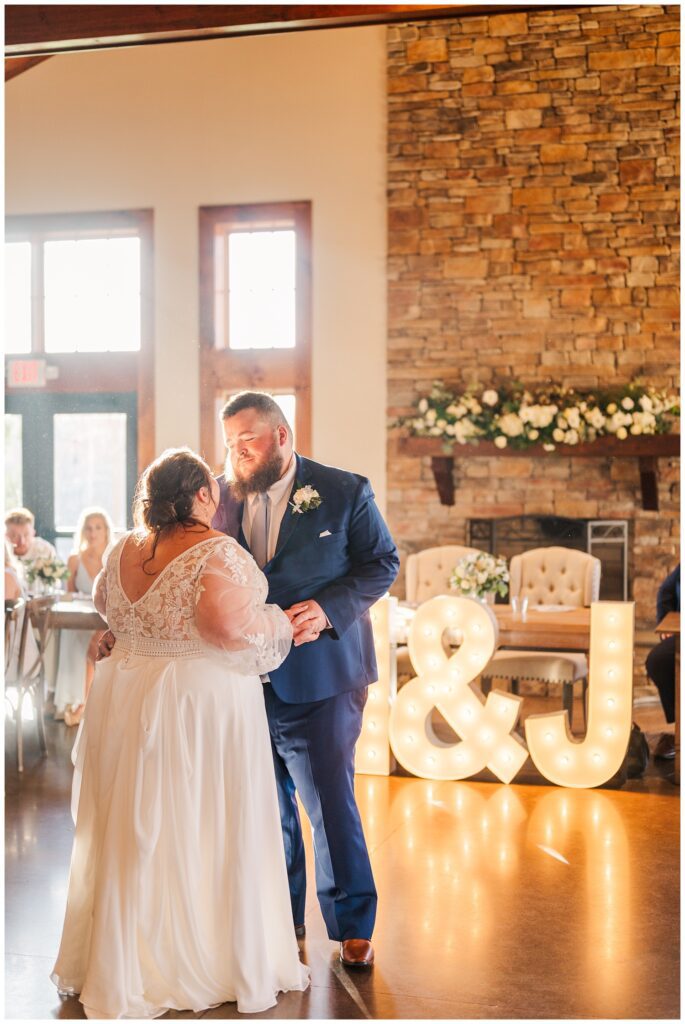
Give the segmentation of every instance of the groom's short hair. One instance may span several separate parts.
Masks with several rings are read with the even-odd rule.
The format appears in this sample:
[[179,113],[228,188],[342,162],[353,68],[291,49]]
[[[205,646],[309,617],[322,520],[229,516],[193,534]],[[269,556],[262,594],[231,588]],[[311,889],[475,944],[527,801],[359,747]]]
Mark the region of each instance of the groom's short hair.
[[247,409],[254,409],[276,426],[282,425],[288,430],[288,435],[292,438],[292,429],[278,403],[267,392],[243,391],[234,396],[226,402],[221,412],[221,419],[225,420]]

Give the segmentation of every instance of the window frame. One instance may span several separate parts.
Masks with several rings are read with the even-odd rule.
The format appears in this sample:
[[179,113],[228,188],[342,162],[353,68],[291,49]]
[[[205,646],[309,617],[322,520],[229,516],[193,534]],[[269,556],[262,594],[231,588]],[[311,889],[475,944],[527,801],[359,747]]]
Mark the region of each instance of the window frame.
[[[200,417],[201,449],[210,464],[218,468],[224,464],[225,452],[217,447],[216,404],[224,394],[245,389],[266,390],[274,394],[291,393],[295,394],[297,450],[304,455],[311,454],[311,356],[312,334],[311,285],[311,203],[307,201],[202,206],[199,210],[199,305],[200,327]],[[217,296],[218,275],[221,269],[216,257],[217,241],[226,249],[222,242],[231,230],[271,230],[279,228],[295,230],[296,239],[295,289],[296,293],[296,342],[294,348],[252,349],[232,349],[228,347],[225,327],[227,311],[222,309],[220,314],[224,327],[217,326]]]
[[[8,394],[80,393],[127,392],[137,394],[137,461],[139,473],[155,456],[155,422],[153,288],[153,210],[130,210],[14,215],[6,216],[5,242],[30,242],[32,247],[31,272],[31,329],[32,345],[30,353],[7,353],[6,359],[42,359],[58,372],[40,388],[8,388]],[[96,353],[46,353],[44,344],[44,242],[62,239],[94,238],[115,234],[139,236],[141,245],[141,345],[138,351]]]

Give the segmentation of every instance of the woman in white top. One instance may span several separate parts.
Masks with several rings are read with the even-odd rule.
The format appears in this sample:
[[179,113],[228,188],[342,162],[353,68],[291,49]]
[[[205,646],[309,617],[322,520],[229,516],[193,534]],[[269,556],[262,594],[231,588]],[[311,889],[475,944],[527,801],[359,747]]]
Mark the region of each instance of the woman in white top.
[[[60,637],[60,650],[54,697],[56,719],[63,719],[68,726],[79,724],[92,680],[97,652],[97,643],[103,632],[89,633],[78,630],[63,630]],[[76,552],[68,558],[69,577],[67,583],[67,592],[91,595],[95,580],[103,565],[103,556],[112,538],[112,523],[105,509],[90,507],[81,513],[75,535]]]
[[236,1001],[239,1012],[259,1013],[274,1005],[279,991],[306,989],[309,971],[300,963],[293,925],[270,742],[260,675],[276,668],[288,653],[292,638],[291,624],[279,607],[264,604],[268,583],[250,555],[233,540],[210,529],[219,491],[206,464],[187,449],[166,451],[143,475],[136,502],[137,533],[126,535],[112,548],[96,582],[95,603],[117,639],[112,654],[98,664],[74,750],[75,771],[72,803],[76,826],[63,935],[52,979],[62,992],[78,994],[89,1018],[155,1017],[170,1009],[200,1011],[225,1001]]

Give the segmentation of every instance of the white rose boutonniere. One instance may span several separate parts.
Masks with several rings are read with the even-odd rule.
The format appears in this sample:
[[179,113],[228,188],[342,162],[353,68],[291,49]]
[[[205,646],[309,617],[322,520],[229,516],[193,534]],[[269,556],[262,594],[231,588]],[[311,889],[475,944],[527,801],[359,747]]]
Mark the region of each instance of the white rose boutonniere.
[[292,514],[302,514],[317,508],[322,504],[322,499],[317,490],[308,485],[298,487],[293,496],[293,501],[290,503],[292,507]]

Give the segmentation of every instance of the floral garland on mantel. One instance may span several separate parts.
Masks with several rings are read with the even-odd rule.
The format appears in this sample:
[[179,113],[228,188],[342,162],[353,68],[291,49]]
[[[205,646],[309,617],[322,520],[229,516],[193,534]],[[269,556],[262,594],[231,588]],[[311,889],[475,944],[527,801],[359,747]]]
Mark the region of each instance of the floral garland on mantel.
[[454,444],[476,444],[481,441],[493,441],[496,447],[523,449],[539,444],[548,453],[560,445],[572,446],[609,436],[622,440],[632,436],[663,434],[671,431],[673,420],[681,414],[677,395],[634,383],[610,391],[582,392],[550,384],[529,388],[517,383],[487,387],[473,386],[460,393],[438,380],[434,382],[431,394],[418,400],[416,414],[395,420],[395,425],[407,427],[412,436],[441,438],[446,452],[450,452]]

